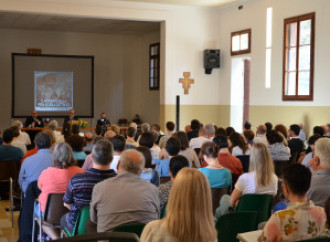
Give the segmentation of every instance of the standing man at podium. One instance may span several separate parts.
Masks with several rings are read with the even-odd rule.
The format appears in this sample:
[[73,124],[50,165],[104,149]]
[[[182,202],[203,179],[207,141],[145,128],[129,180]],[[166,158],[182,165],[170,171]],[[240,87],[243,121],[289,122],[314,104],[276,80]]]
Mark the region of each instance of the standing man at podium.
[[25,124],[24,126],[29,128],[44,127],[44,125],[42,119],[43,118],[38,117],[37,111],[35,110],[33,110],[31,116],[26,119]]
[[75,110],[73,109],[72,108],[69,112],[69,116],[65,117],[64,120],[64,124],[69,123],[71,124],[73,121],[77,121],[78,119],[79,118],[75,116]]
[[101,113],[101,117],[98,121],[97,119],[97,125],[102,126],[110,126],[111,124],[109,120],[109,119],[106,118],[106,114],[103,112]]

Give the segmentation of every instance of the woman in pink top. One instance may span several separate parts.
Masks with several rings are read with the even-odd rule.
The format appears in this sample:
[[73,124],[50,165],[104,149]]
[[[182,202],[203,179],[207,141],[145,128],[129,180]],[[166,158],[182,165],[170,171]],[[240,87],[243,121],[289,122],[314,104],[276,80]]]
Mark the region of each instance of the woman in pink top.
[[[40,209],[42,213],[44,213],[48,196],[51,193],[65,193],[67,187],[70,180],[75,174],[85,172],[77,166],[76,167],[76,162],[73,157],[73,153],[71,148],[68,143],[63,142],[57,144],[54,149],[53,160],[54,158],[54,167],[50,167],[44,170],[39,177],[38,182],[38,187],[40,188],[41,192],[38,199],[40,204]],[[43,228],[45,233],[46,233],[50,236],[52,240],[59,238],[60,232],[53,229],[48,228]]]

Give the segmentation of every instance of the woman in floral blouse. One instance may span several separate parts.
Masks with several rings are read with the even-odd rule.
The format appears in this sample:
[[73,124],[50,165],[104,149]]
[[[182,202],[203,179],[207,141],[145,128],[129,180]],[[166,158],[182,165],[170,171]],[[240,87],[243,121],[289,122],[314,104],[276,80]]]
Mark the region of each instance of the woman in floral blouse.
[[273,214],[266,224],[261,236],[258,239],[258,241],[298,241],[322,236],[324,234],[326,227],[326,215],[322,207],[315,206],[312,201],[307,201],[307,191],[309,190],[311,178],[311,171],[306,167],[299,164],[293,164],[284,171],[284,178],[283,189],[285,197],[291,202],[287,208],[287,209],[276,212]]

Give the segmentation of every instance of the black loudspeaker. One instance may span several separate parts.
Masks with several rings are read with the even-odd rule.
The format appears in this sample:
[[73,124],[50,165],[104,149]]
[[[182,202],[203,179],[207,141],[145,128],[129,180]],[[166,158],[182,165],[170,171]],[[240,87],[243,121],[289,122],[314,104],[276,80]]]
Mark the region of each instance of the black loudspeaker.
[[206,49],[208,50],[204,50],[204,62],[205,74],[211,74],[213,68],[220,68],[220,50],[216,50]]

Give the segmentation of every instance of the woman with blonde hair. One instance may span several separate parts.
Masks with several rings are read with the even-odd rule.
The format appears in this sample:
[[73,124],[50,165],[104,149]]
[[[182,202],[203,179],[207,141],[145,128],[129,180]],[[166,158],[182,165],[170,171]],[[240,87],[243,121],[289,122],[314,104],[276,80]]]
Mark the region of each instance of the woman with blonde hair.
[[210,186],[204,174],[195,169],[189,168],[183,168],[177,175],[172,186],[166,210],[166,217],[160,220],[153,221],[146,225],[142,233],[140,240],[142,242],[172,241],[189,242],[208,242],[217,240],[217,233],[214,224],[212,209],[211,192],[209,186]]

